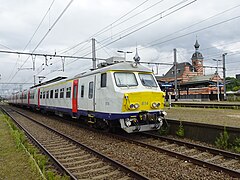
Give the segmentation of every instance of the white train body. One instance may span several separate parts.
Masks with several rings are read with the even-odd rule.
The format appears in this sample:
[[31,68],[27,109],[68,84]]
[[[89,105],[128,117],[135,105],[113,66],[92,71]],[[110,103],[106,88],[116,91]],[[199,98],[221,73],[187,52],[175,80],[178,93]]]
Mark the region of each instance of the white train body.
[[92,71],[88,73],[78,75],[71,79],[63,79],[56,82],[51,82],[51,81],[37,85],[28,90],[14,95],[9,99],[10,103],[44,111],[50,111],[59,115],[68,114],[75,118],[79,119],[83,116],[89,122],[95,124],[101,128],[119,126],[127,132],[146,131],[159,129],[162,124],[162,119],[164,116],[163,107],[164,109],[164,98],[165,94],[160,89],[151,71],[143,66],[125,62],[118,63]]

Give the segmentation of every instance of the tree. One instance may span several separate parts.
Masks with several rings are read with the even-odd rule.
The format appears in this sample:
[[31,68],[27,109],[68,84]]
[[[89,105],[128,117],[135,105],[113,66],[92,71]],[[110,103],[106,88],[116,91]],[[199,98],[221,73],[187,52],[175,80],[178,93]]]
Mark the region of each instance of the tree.
[[227,91],[236,91],[240,90],[240,79],[237,79],[233,77],[227,77],[226,80],[226,87]]

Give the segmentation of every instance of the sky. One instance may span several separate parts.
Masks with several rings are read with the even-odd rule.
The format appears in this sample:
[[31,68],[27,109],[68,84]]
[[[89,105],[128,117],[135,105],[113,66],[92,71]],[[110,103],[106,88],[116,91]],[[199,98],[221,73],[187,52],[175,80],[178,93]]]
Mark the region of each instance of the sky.
[[[92,38],[96,39],[96,58],[106,59],[114,56],[124,57],[124,53],[118,53],[119,50],[133,52],[126,54],[126,60],[132,60],[136,52],[137,47],[141,61],[147,62],[164,63],[173,63],[173,49],[177,48],[177,62],[191,62],[191,57],[195,50],[194,45],[197,38],[200,45],[199,51],[204,55],[204,66],[209,66],[209,68],[205,68],[205,74],[213,74],[216,70],[217,63],[213,59],[222,60],[222,54],[227,53],[226,58],[226,75],[234,78],[236,74],[240,74],[240,32],[239,28],[240,20],[240,2],[236,0],[210,0],[173,0],[169,1],[165,0],[123,0],[121,1],[113,0],[12,0],[0,0],[0,51],[14,51],[30,53],[51,54],[85,57],[91,58]],[[62,75],[70,77],[88,70],[92,67],[92,61],[89,59],[77,59],[49,57],[31,56],[16,54],[12,54],[0,53],[0,95],[27,88],[33,84],[33,77],[45,76],[45,80]],[[171,65],[145,65],[149,68],[154,70],[155,74],[161,75],[166,73],[170,69]],[[222,75],[222,61],[219,61],[219,74]],[[26,83],[21,85],[17,84],[3,84],[6,83]],[[62,66],[63,60],[65,66],[63,73]],[[33,71],[33,62],[35,62],[35,70]]]

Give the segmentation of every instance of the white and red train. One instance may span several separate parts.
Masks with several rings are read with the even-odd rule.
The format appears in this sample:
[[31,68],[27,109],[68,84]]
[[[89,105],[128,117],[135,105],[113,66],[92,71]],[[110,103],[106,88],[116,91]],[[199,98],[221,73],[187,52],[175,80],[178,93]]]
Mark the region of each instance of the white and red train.
[[67,114],[77,119],[84,119],[100,128],[112,128],[116,126],[120,127],[129,133],[133,132],[154,130],[159,129],[162,125],[165,112],[163,111],[164,105],[164,99],[165,93],[162,92],[151,70],[139,64],[126,62],[120,62],[122,63],[117,63],[93,70],[87,73],[79,74],[73,78],[59,77],[32,87],[28,90],[16,93],[9,98],[9,103],[15,105],[31,108],[35,110],[40,110],[44,112],[53,112],[56,114],[61,116]]

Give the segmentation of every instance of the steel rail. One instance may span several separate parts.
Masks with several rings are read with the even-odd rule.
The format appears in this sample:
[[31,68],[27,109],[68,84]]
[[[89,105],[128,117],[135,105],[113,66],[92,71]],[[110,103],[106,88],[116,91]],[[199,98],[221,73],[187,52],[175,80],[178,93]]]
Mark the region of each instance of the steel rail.
[[[24,131],[26,136],[30,139],[33,144],[37,146],[41,151],[42,152],[46,155],[47,155],[57,168],[58,169],[64,174],[64,173],[70,177],[72,179],[77,180],[77,178],[61,164],[47,149],[43,146],[41,144],[37,139],[32,136],[30,132],[19,123],[17,121],[6,109],[1,106],[2,107],[0,107],[3,112],[9,116],[20,129]],[[15,110],[11,109],[11,110],[16,112]]]
[[180,153],[179,153],[169,150],[159,147],[145,143],[141,142],[141,141],[119,135],[114,135],[114,137],[136,144],[137,144],[143,147],[146,147],[155,151],[157,150],[157,151],[165,153],[173,157],[176,157],[182,160],[187,161],[200,166],[207,167],[213,170],[226,173],[233,177],[235,177],[240,178],[240,172],[235,170],[224,167],[208,162],[197,159],[193,157],[187,156]]
[[27,118],[40,125],[57,134],[67,139],[77,145],[85,149],[98,157],[102,159],[104,159],[112,164],[114,167],[119,168],[124,171],[124,172],[129,174],[134,178],[142,180],[146,180],[149,179],[149,178],[132,169],[131,169],[123,164],[117,161],[112,159],[97,151],[81,143],[66,135],[42,123],[37,121],[23,113],[19,111],[15,110],[14,111],[16,112]]
[[159,139],[173,143],[183,146],[189,147],[190,148],[194,148],[203,151],[209,152],[216,155],[222,155],[222,156],[234,159],[240,160],[240,154],[230,152],[219,149],[214,148],[205,146],[192,143],[170,138],[168,137],[161,136],[149,133],[143,132],[145,133],[140,133],[145,135],[147,135],[146,136]]

